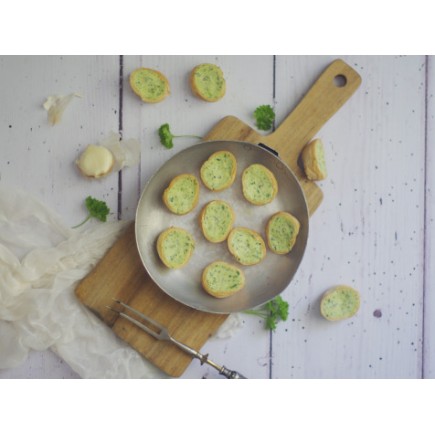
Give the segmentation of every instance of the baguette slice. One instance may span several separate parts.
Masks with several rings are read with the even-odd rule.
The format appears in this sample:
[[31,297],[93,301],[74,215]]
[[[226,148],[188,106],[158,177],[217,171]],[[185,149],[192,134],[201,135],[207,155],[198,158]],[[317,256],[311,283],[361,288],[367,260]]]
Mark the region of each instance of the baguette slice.
[[308,179],[314,181],[323,180],[327,177],[327,173],[324,150],[323,144],[320,139],[315,139],[304,147],[301,156],[305,174]]
[[243,227],[235,227],[230,233],[227,240],[228,248],[230,252],[239,263],[243,265],[254,265],[260,263],[264,258],[266,254],[266,246],[263,239],[260,234],[259,234],[253,230]]
[[138,68],[131,73],[129,79],[130,85],[134,93],[138,95],[141,99],[143,101],[147,103],[156,103],[165,99],[170,94],[170,88],[168,79],[159,71],[147,68]]
[[208,265],[204,270],[202,276],[202,285],[205,291],[216,298],[225,298],[230,296],[241,290],[245,284],[245,277],[243,271],[237,267],[228,263],[221,261],[217,261]]
[[344,285],[340,285],[332,288],[325,292],[321,299],[320,308],[321,313],[324,318],[331,321],[337,321],[352,317],[356,314],[360,306],[360,299],[359,292],[351,287]]
[[183,215],[189,213],[197,205],[199,198],[199,182],[193,174],[180,174],[172,179],[170,183],[163,193],[163,200],[168,209],[174,214]]
[[219,243],[225,241],[233,226],[235,216],[232,207],[224,201],[220,200],[213,200],[204,206],[199,217],[201,228],[205,238],[212,243]]
[[195,247],[195,243],[192,235],[184,229],[176,227],[171,227],[161,232],[157,240],[157,251],[160,258],[166,267],[173,269],[178,269],[186,265],[190,259],[193,253]]
[[252,164],[242,172],[242,184],[243,194],[247,201],[255,205],[264,205],[270,203],[276,196],[278,192],[278,184],[274,174],[267,168],[263,165],[259,164]]
[[223,150],[213,153],[202,165],[200,171],[201,180],[208,189],[214,191],[221,191],[231,186],[235,179],[237,168],[237,164],[235,156],[229,151]]
[[295,244],[300,227],[300,223],[294,216],[289,213],[280,211],[274,214],[268,221],[266,227],[266,236],[269,248],[276,254],[284,255],[290,252]]
[[196,66],[192,71],[190,77],[190,83],[193,93],[200,98],[209,102],[214,102],[220,100],[225,95],[226,89],[226,83],[221,68],[213,64],[205,63]]

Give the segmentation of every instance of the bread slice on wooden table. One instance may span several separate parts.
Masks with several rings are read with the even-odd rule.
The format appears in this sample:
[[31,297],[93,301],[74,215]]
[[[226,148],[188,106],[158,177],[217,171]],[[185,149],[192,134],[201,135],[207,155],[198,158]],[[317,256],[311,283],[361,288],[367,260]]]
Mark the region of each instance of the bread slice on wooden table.
[[243,227],[235,227],[230,233],[227,240],[228,248],[230,252],[239,263],[243,265],[254,265],[260,263],[264,258],[266,254],[266,246],[264,241],[260,234],[253,230]]
[[333,287],[324,293],[321,299],[320,308],[321,313],[324,318],[331,321],[337,321],[349,318],[355,315],[359,309],[360,305],[360,296],[358,291],[351,287],[346,285],[339,285],[334,287]]
[[327,173],[324,149],[323,142],[319,139],[314,139],[304,147],[301,154],[301,158],[304,169],[305,174],[308,179],[312,181],[316,181],[323,180],[327,177]]
[[205,205],[202,210],[199,217],[201,228],[205,238],[212,243],[219,243],[225,241],[233,226],[235,215],[231,206],[226,202],[222,200],[213,200]]
[[148,68],[138,68],[131,73],[129,77],[130,85],[134,93],[140,97],[143,102],[150,103],[157,103],[165,99],[170,94],[170,88],[168,79],[159,71]]
[[221,191],[231,186],[235,180],[237,169],[237,162],[235,156],[229,151],[223,150],[213,153],[202,165],[200,171],[201,180],[208,189],[214,191]]
[[222,71],[220,67],[216,65],[208,63],[204,63],[196,66],[192,71],[190,75],[190,82],[193,93],[200,98],[209,102],[215,102],[221,99],[225,95],[226,89],[226,82]]
[[177,176],[172,179],[168,186],[164,191],[163,196],[163,200],[168,209],[174,214],[183,215],[189,213],[197,205],[199,198],[199,192],[200,188],[198,179],[192,174],[185,173]]
[[251,165],[244,170],[242,176],[242,184],[243,194],[247,201],[255,205],[264,205],[273,201],[278,192],[278,184],[274,174],[266,167],[264,165],[256,163]]
[[296,241],[300,227],[300,223],[294,216],[287,212],[280,211],[271,216],[266,225],[266,236],[269,248],[275,253],[282,255],[289,253],[292,249]]
[[157,251],[160,258],[166,267],[173,269],[177,269],[186,265],[192,256],[195,246],[195,242],[193,236],[187,231],[181,228],[175,227],[171,227],[161,232],[157,240]]
[[202,276],[202,285],[205,291],[216,298],[225,298],[230,296],[241,290],[245,284],[245,276],[242,270],[235,266],[223,261],[215,261],[207,266],[204,270]]

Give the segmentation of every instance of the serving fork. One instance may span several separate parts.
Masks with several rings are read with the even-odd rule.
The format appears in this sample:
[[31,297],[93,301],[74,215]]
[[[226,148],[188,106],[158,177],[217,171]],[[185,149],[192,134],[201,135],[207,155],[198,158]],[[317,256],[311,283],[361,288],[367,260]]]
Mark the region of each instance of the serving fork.
[[208,358],[208,354],[202,354],[189,346],[177,340],[169,334],[169,330],[156,321],[121,301],[114,298],[114,300],[117,304],[127,310],[137,315],[141,319],[147,322],[157,328],[157,331],[120,310],[111,306],[107,306],[105,307],[119,314],[123,318],[129,321],[156,339],[162,341],[167,341],[172,343],[188,354],[200,360],[201,365],[207,364],[215,369],[222,375],[229,379],[248,379],[238,372],[217,364]]

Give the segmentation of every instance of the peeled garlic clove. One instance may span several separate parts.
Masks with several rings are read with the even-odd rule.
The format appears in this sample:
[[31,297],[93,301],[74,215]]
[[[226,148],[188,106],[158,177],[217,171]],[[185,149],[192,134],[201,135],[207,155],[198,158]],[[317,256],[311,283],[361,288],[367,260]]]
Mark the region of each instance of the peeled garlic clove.
[[76,163],[82,174],[88,177],[99,178],[108,174],[112,171],[115,161],[113,153],[103,146],[91,145],[90,145],[85,149],[76,162]]

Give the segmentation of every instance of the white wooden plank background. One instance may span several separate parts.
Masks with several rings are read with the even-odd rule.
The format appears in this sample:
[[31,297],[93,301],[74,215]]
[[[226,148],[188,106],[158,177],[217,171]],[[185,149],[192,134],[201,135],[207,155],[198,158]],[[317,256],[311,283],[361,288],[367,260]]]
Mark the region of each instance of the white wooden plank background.
[[[290,304],[290,318],[273,333],[266,332],[256,318],[243,316],[244,326],[231,339],[208,342],[203,348],[216,360],[237,369],[252,378],[405,378],[435,377],[435,361],[433,341],[435,327],[434,298],[430,290],[435,282],[433,259],[435,211],[433,197],[434,144],[433,58],[422,56],[340,56],[362,75],[362,84],[359,90],[319,133],[326,147],[329,178],[320,184],[326,197],[312,219],[307,252],[294,280],[282,295]],[[90,187],[70,166],[83,147],[122,127],[124,138],[139,138],[142,145],[141,167],[125,170],[119,177],[110,177],[94,185],[92,193],[105,199],[115,213],[111,218],[133,219],[140,190],[148,178],[170,156],[193,143],[190,139],[178,139],[173,151],[160,146],[156,129],[167,121],[175,133],[204,135],[223,116],[232,114],[253,126],[252,112],[259,104],[271,104],[276,108],[278,126],[334,56],[127,56],[95,57],[0,57],[0,96],[3,103],[0,109],[0,182],[19,186],[38,196],[71,224],[81,220],[85,210],[80,206]],[[361,311],[351,320],[332,324],[320,318],[318,312],[319,297],[328,287],[340,283],[352,284],[362,293]],[[210,104],[200,101],[190,93],[187,76],[191,68],[201,62],[216,62],[224,70],[228,85],[227,95],[218,103]],[[143,105],[128,87],[128,73],[138,66],[147,66],[163,71],[171,81],[172,96],[157,105]],[[70,378],[78,376],[51,352],[34,352],[23,366],[0,371],[0,378]],[[47,135],[45,113],[40,106],[48,94],[74,92],[84,95],[68,108],[61,129],[53,128]],[[219,377],[194,361],[183,378]],[[28,176],[24,176],[16,168],[26,168]]]

